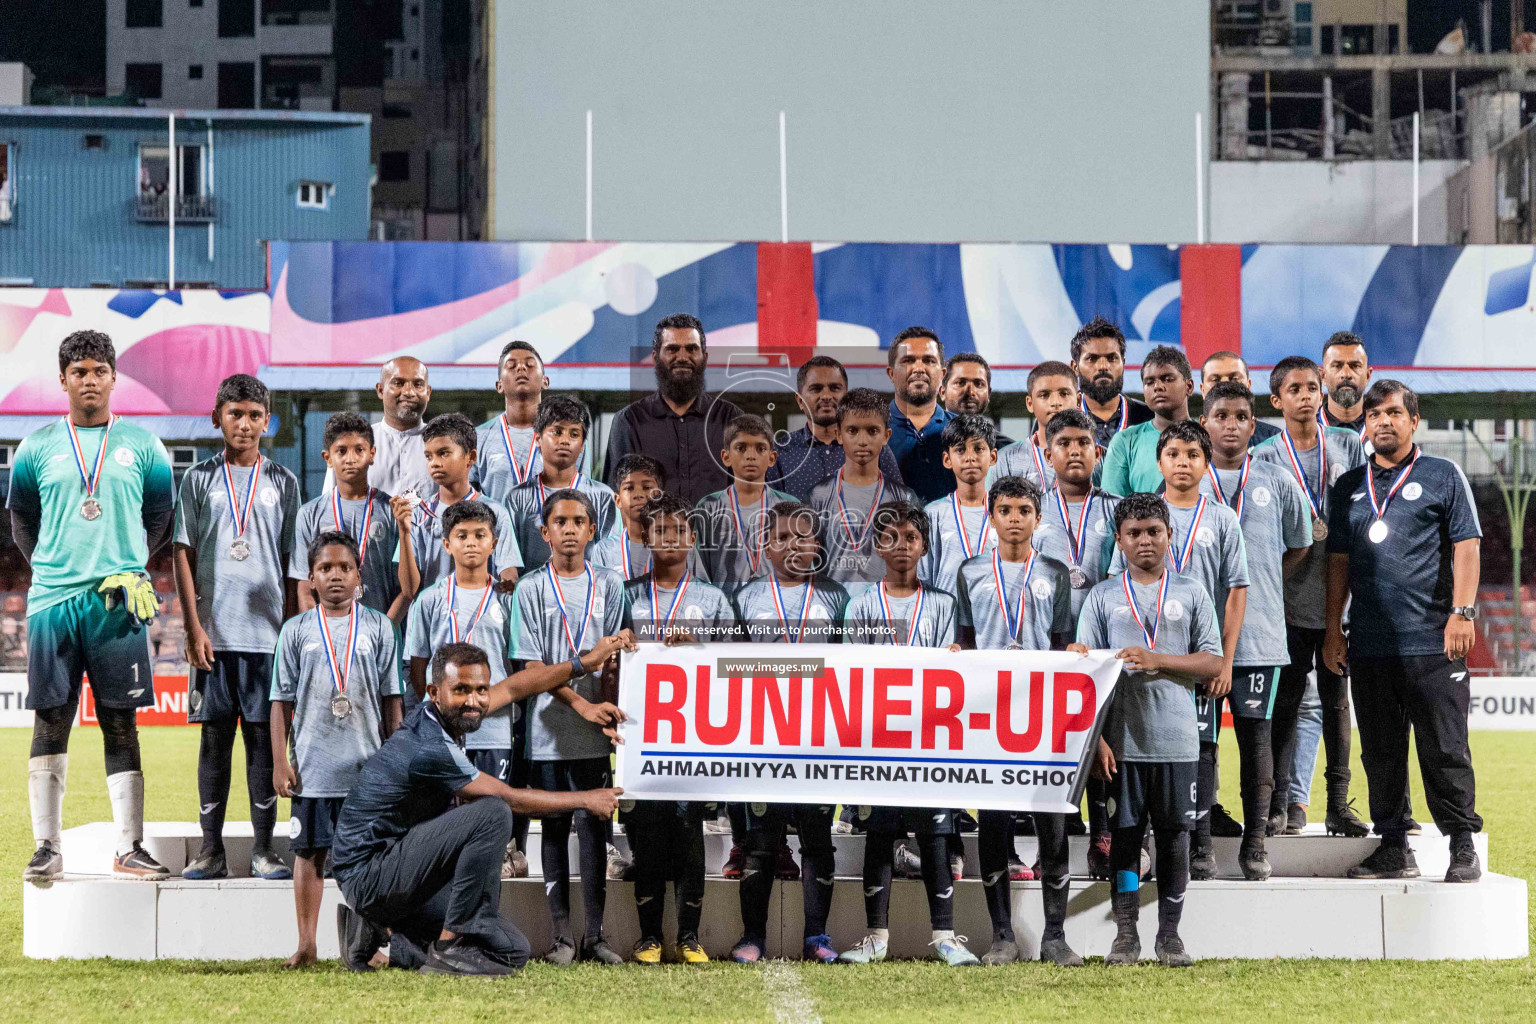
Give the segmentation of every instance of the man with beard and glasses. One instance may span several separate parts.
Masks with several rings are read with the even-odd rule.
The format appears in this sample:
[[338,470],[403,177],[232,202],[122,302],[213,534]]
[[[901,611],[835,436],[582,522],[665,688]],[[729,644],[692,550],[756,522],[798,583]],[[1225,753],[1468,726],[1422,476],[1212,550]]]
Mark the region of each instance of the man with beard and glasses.
[[[806,425],[791,433],[781,442],[776,442],[777,460],[769,469],[765,481],[769,487],[792,495],[799,501],[806,502],[814,485],[837,472],[844,464],[844,451],[839,441],[839,405],[849,386],[846,370],[838,360],[828,355],[815,355],[799,367],[796,383],[796,402],[808,421]],[[902,483],[902,477],[894,453],[887,445],[880,453],[879,470],[889,482]]]
[[956,486],[953,473],[943,465],[942,430],[952,415],[937,400],[944,356],[942,341],[927,327],[911,326],[897,334],[889,348],[887,373],[895,393],[891,403],[889,448],[894,452],[904,483],[926,504],[952,492]]
[[652,356],[658,391],[628,405],[613,418],[605,463],[605,481],[614,487],[614,473],[621,457],[632,452],[642,452],[660,461],[666,473],[671,492],[694,504],[706,495],[729,486],[732,477],[720,464],[719,452],[723,449],[724,427],[743,412],[728,400],[704,393],[703,387],[708,358],[705,333],[701,321],[688,313],[676,313],[659,321],[653,335]]
[[[947,360],[939,397],[940,403],[952,415],[986,415],[990,403],[991,385],[991,368],[987,360],[977,353],[957,353]],[[1014,443],[1013,439],[999,432],[994,437],[998,450]]]
[[1364,396],[1372,375],[1365,346],[1361,338],[1349,331],[1339,331],[1330,336],[1323,348],[1321,364],[1322,377],[1327,396],[1322,412],[1327,425],[1350,429],[1359,435],[1362,442],[1366,442]]
[[[375,445],[374,461],[368,471],[368,485],[389,495],[404,496],[412,493],[424,496],[431,494],[434,488],[427,465],[421,435],[431,392],[427,367],[417,358],[402,355],[383,364],[379,381],[375,389],[383,404],[384,419],[373,425]],[[334,475],[328,468],[323,488],[328,491],[335,486]]]
[[[1203,400],[1208,404],[1211,391],[1218,383],[1229,382],[1238,384],[1252,392],[1252,383],[1246,362],[1238,353],[1224,350],[1208,356],[1202,365],[1200,386]],[[1250,416],[1252,431],[1247,447],[1252,448],[1280,432],[1279,427]]]
[[1096,442],[1101,449],[1107,449],[1116,432],[1152,419],[1153,413],[1147,406],[1122,394],[1126,346],[1124,335],[1119,328],[1101,316],[1082,326],[1071,341],[1071,365],[1079,380],[1080,408],[1094,420]]

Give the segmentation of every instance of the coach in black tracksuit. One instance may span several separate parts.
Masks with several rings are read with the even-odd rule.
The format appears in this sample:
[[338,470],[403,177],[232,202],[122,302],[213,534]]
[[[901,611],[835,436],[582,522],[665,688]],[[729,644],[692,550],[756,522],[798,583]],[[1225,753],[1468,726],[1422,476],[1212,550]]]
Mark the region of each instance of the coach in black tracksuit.
[[1411,441],[1419,422],[1417,395],[1400,382],[1382,379],[1373,384],[1364,397],[1365,429],[1375,452],[1366,464],[1341,474],[1330,495],[1325,663],[1342,673],[1347,653],[1342,621],[1346,600],[1351,604],[1347,654],[1372,817],[1382,836],[1381,847],[1349,873],[1355,878],[1410,878],[1420,874],[1407,843],[1404,795],[1407,789],[1409,730],[1413,729],[1428,806],[1440,831],[1450,837],[1451,859],[1446,882],[1475,882],[1482,874],[1471,836],[1483,827],[1474,805],[1474,776],[1468,741],[1469,678],[1465,659],[1473,641],[1481,530],[1468,481],[1455,463],[1425,454]]

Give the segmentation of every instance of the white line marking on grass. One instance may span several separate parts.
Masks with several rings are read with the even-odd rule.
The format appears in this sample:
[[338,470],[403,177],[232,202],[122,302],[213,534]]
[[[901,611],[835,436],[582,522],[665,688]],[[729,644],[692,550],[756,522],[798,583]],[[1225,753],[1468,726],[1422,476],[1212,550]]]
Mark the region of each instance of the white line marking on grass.
[[778,1024],[823,1024],[813,999],[801,983],[798,970],[788,963],[773,962],[766,965],[763,972],[763,981],[769,1004]]

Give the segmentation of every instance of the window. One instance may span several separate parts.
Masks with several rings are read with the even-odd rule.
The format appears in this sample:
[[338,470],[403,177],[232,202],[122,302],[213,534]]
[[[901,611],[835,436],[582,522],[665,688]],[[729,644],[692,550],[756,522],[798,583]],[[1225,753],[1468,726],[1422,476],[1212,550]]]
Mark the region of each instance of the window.
[[104,135],[96,134],[85,134],[82,139],[82,148],[89,150],[106,150],[106,139]]
[[125,7],[125,28],[158,28],[163,26],[163,0],[127,0]]
[[333,23],[332,0],[261,0],[262,24],[267,26],[288,25],[329,25]]
[[1387,25],[1388,39],[1388,54],[1396,54],[1399,52],[1399,25],[1395,23]]
[[1293,19],[1295,23],[1300,24],[1312,23],[1313,17],[1313,4],[1308,0],[1299,0],[1294,4],[1293,13]]
[[410,180],[410,151],[386,151],[380,153],[378,169],[380,182],[405,182]]
[[0,225],[12,223],[14,213],[15,191],[12,178],[14,168],[13,149],[9,143],[0,143]]
[[203,7],[203,0],[189,0],[189,6],[192,8],[199,8]]
[[328,198],[331,188],[330,183],[315,181],[300,181],[297,192],[297,204],[300,208],[325,210],[328,206]]
[[385,119],[405,119],[411,117],[411,111],[409,106],[402,104],[384,103],[382,110],[382,117]]
[[195,447],[187,446],[168,446],[168,453],[171,460],[173,471],[185,471],[195,465],[198,460],[198,452]]
[[304,56],[263,56],[262,61],[260,106],[265,109],[310,110],[332,110],[335,90],[333,65],[329,58]]
[[[139,195],[162,195],[168,190],[168,148],[164,145],[141,145],[139,149]],[[199,145],[177,145],[181,173],[177,177],[177,191],[179,196],[201,196],[203,192],[203,147]]]
[[160,99],[162,95],[162,66],[158,63],[130,63],[125,66],[125,91],[138,99]]
[[199,64],[194,64],[188,66],[188,76],[189,80],[201,80],[203,77],[203,65]]
[[218,64],[217,104],[220,109],[250,109],[255,107],[255,64],[250,62],[224,63]]
[[255,8],[256,0],[218,0],[218,35],[222,38],[253,36],[255,27]]

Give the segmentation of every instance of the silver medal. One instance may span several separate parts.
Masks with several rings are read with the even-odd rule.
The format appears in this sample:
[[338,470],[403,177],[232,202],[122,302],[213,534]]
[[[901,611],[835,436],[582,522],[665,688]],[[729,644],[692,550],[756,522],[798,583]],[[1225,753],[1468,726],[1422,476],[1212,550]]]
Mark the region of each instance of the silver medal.
[[1383,520],[1378,518],[1371,525],[1368,530],[1368,538],[1372,543],[1379,544],[1383,542],[1387,537],[1389,533],[1389,529]]
[[1008,644],[1006,649],[1011,650],[1024,650],[1023,645],[1014,640]]
[[81,516],[88,521],[94,521],[100,518],[102,514],[102,508],[99,502],[93,497],[87,497],[83,502],[80,509]]
[[249,542],[242,538],[237,538],[231,543],[229,551],[230,556],[233,560],[240,561],[246,560],[251,555],[251,548]]
[[1086,589],[1089,585],[1089,579],[1085,571],[1080,566],[1072,566],[1069,570],[1069,578],[1072,589]]
[[1312,528],[1312,535],[1315,542],[1323,540],[1327,537],[1329,532],[1327,524],[1322,518],[1313,519]]
[[331,698],[330,707],[333,717],[339,720],[343,720],[349,716],[352,710],[352,704],[345,694],[338,693]]

